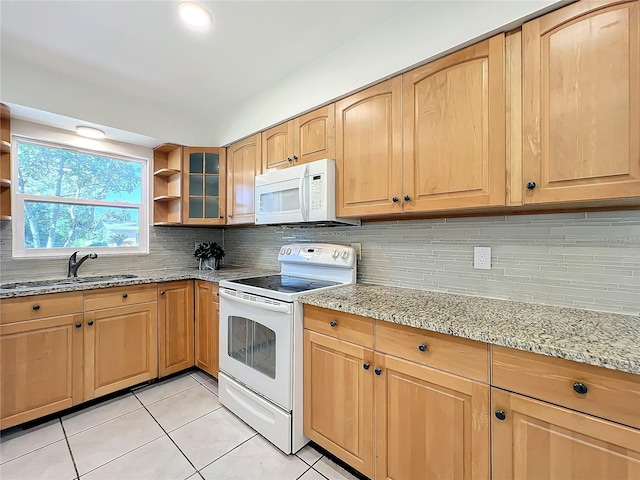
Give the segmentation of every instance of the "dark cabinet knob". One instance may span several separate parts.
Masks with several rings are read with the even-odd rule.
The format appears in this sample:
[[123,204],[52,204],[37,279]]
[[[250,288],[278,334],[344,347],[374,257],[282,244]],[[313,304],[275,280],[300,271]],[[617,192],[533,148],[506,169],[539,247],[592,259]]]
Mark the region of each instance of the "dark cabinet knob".
[[504,411],[502,410],[496,410],[495,413],[496,418],[501,421],[503,421],[506,419],[506,415]]
[[363,364],[363,368],[366,370],[368,370],[370,368],[370,364],[371,363],[367,362]]
[[39,304],[34,304],[32,307],[33,310],[36,311],[40,309],[40,308]]
[[380,376],[382,373],[382,369],[380,368],[375,368],[374,371],[376,375]]
[[588,392],[588,387],[584,384],[579,382],[575,382],[573,386],[574,391],[579,394],[584,395]]
[[405,201],[409,201],[411,199],[409,195],[405,195],[404,198]]
[[224,215],[220,215],[219,217],[220,219],[224,219]]
[[329,322],[330,326],[332,327],[336,327],[337,325],[337,321],[333,320]]
[[536,183],[532,181],[531,182],[527,182],[526,187],[527,189],[531,190],[535,189],[536,185]]
[[91,320],[87,323],[89,325],[87,326],[91,326],[94,325],[94,321],[92,320]]
[[228,218],[232,218],[232,215],[230,214],[227,215]]
[[128,299],[128,294],[126,293],[125,292],[122,296],[122,298],[126,299],[127,297]]
[[292,162],[294,160],[290,157],[287,158],[288,162]]
[[160,290],[160,295],[163,296],[165,295],[165,291],[163,289],[161,292]]
[[420,344],[418,347],[418,348],[421,352],[425,352],[427,351],[427,347],[426,344]]
[[394,196],[392,199],[393,202],[396,203],[400,200],[399,199],[397,196]]
[[295,161],[299,160],[298,159],[298,158],[295,154],[293,157],[294,162]]
[[79,322],[75,324],[75,328],[81,328],[82,324]]

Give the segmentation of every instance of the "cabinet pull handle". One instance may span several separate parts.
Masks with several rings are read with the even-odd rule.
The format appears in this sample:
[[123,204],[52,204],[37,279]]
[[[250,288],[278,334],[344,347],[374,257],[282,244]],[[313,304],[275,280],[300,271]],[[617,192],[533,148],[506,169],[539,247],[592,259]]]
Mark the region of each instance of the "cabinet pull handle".
[[399,200],[400,199],[396,196],[395,195],[392,199],[392,202],[397,203]]
[[161,296],[165,295],[165,291],[163,289],[161,292],[160,290],[160,295],[163,295]]
[[528,182],[527,181],[526,188],[530,190],[531,190],[535,189],[536,185],[536,183],[532,181]]
[[374,371],[376,375],[380,376],[382,373],[382,369],[380,368],[375,368]]
[[126,293],[125,292],[122,296],[122,298],[126,299],[127,297],[128,299],[128,294]]
[[405,195],[404,198],[405,201],[408,201],[412,198],[408,195]]
[[294,160],[290,157],[287,157],[288,162],[292,162]]
[[364,370],[368,370],[370,367],[370,363],[368,362],[364,363],[363,366]]
[[79,322],[75,324],[75,328],[81,328],[82,324]]
[[504,411],[502,410],[496,410],[495,413],[496,418],[501,421],[503,421],[506,419],[506,415]]
[[93,322],[95,321],[91,320],[87,322],[88,326],[91,326],[95,323]]
[[423,343],[418,346],[418,349],[422,352],[426,352],[427,350],[427,345]]
[[576,382],[575,384],[574,382],[573,388],[575,392],[581,395],[585,395],[588,391],[588,387],[584,384],[580,382]]
[[337,325],[337,321],[333,320],[329,322],[329,325],[332,327],[336,327]]
[[32,307],[33,310],[36,311],[40,309],[40,305],[38,304],[34,304]]
[[298,158],[294,153],[293,160],[296,161],[298,160]]

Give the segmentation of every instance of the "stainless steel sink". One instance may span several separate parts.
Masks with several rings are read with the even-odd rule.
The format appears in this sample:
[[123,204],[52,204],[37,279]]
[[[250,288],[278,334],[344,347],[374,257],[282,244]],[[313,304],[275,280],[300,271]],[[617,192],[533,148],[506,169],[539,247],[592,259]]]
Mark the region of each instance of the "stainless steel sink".
[[87,277],[82,277],[59,279],[34,281],[10,283],[0,284],[0,289],[5,290],[25,289],[52,286],[60,286],[81,284],[88,283],[97,283],[132,279],[137,277],[137,275],[131,274],[125,274],[121,275],[111,275]]

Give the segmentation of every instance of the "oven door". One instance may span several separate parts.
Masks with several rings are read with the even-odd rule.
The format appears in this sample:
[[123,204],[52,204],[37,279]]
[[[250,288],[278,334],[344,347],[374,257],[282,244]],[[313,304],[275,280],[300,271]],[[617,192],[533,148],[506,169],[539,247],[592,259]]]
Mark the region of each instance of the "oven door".
[[220,370],[224,372],[257,393],[267,398],[287,411],[292,411],[292,369],[294,304],[220,288],[219,292],[220,298]]

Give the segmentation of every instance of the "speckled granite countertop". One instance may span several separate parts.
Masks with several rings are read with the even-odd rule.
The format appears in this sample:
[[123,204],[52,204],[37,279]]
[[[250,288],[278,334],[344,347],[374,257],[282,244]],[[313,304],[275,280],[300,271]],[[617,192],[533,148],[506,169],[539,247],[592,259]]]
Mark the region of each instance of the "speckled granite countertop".
[[127,272],[137,276],[133,278],[108,281],[101,281],[51,286],[31,287],[12,289],[0,289],[0,299],[27,296],[102,288],[173,281],[191,279],[198,279],[217,283],[222,280],[235,279],[254,276],[273,274],[273,271],[256,269],[255,267],[237,267],[229,266],[216,270],[200,271],[196,269],[172,269],[149,271],[135,271]]
[[301,301],[307,304],[466,338],[627,372],[640,374],[640,317],[493,299],[376,285],[359,284],[302,296]]

